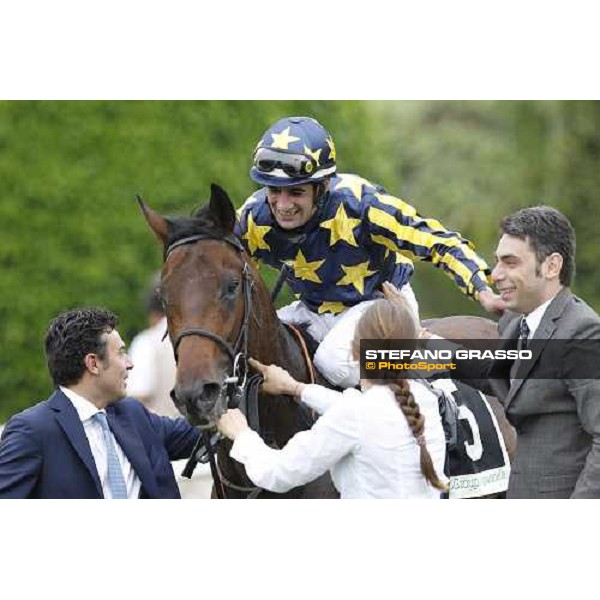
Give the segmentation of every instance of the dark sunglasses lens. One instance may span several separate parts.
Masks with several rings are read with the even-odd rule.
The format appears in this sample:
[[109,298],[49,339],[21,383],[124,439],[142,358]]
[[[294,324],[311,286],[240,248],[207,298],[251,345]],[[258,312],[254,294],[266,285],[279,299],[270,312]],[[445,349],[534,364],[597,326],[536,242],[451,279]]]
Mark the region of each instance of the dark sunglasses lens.
[[277,160],[263,159],[258,159],[255,164],[256,164],[256,168],[260,171],[265,172],[270,172],[274,170],[277,164]]
[[298,168],[297,165],[293,164],[282,164],[282,168],[285,173],[290,176],[295,177],[299,176],[302,174],[301,169]]

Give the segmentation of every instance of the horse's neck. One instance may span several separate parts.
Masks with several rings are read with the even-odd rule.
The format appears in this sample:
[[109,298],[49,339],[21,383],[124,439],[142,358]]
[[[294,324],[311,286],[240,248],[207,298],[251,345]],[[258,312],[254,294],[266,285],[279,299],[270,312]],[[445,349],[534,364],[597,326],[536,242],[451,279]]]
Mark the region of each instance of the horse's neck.
[[[251,331],[249,355],[266,365],[274,364],[288,371],[292,377],[303,382],[308,382],[308,368],[302,351],[294,336],[283,323],[279,321],[273,308],[272,311],[264,311],[260,320],[260,325],[254,324],[255,330]],[[274,437],[278,445],[282,445],[298,431],[302,428],[302,421],[299,417],[300,406],[290,397],[260,394],[259,401],[259,411],[262,433]]]
[[269,306],[267,310],[263,309],[257,322],[253,322],[251,327],[249,352],[251,356],[266,365],[275,364],[285,369],[296,379],[303,382],[308,381],[309,371],[303,351],[296,338],[278,317],[273,307]]
[[284,323],[280,321],[278,324],[278,338],[280,349],[281,361],[280,365],[284,368],[297,380],[303,382],[309,382],[310,378],[310,368],[306,361],[311,359],[305,353],[298,339]]

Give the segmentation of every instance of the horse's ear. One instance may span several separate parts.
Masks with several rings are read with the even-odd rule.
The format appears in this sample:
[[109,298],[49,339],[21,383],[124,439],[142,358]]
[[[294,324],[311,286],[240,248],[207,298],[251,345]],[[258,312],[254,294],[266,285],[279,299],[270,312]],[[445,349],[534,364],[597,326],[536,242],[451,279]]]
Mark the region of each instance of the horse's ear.
[[139,194],[136,197],[143,214],[148,224],[154,233],[159,242],[166,246],[168,226],[166,219],[151,209],[144,201]]
[[229,233],[233,232],[236,218],[235,209],[228,195],[225,190],[216,184],[212,183],[211,185],[210,212],[225,231]]

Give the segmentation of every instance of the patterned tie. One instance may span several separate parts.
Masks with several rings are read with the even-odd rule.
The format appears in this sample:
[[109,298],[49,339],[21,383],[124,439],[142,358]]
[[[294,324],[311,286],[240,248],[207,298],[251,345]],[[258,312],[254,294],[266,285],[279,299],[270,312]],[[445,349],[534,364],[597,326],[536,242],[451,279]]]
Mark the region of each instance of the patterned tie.
[[522,317],[519,326],[519,343],[520,349],[524,350],[527,349],[528,341],[530,330],[525,317]]
[[113,499],[127,499],[127,489],[117,454],[116,449],[110,429],[107,420],[106,414],[102,412],[98,412],[92,417],[101,427],[107,452],[108,472],[108,485]]
[[[525,317],[522,317],[519,323],[519,335],[517,343],[517,350],[521,351],[527,349],[528,339],[530,331],[529,327],[526,322]],[[520,359],[516,359],[511,367],[510,372],[511,385],[515,379],[521,363]]]

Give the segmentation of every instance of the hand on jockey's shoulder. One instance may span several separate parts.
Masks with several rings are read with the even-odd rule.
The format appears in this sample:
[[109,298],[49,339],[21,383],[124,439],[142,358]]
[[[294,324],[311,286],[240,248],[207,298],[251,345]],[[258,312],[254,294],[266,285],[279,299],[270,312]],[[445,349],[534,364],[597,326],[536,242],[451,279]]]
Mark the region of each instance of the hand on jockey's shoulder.
[[478,301],[485,310],[500,317],[507,308],[505,301],[499,295],[494,293],[490,288],[485,288],[479,292]]
[[[478,301],[485,310],[496,315],[502,315],[507,308],[506,304],[499,295],[494,293],[489,287],[481,290],[478,295]],[[384,282],[382,285],[383,292],[385,298],[393,302],[402,302],[402,293],[398,288],[389,282]]]
[[390,300],[388,301],[394,302],[403,303],[403,297],[401,292],[395,285],[390,282],[385,281],[382,285],[382,288],[385,299]]
[[251,367],[261,373],[264,379],[262,386],[262,391],[269,394],[282,394],[300,397],[304,384],[297,381],[284,369],[276,365],[265,365],[252,358],[249,358],[249,363]]
[[231,440],[235,440],[237,436],[245,431],[249,428],[245,415],[238,409],[228,409],[227,412],[222,415],[217,423],[217,427],[221,434]]

